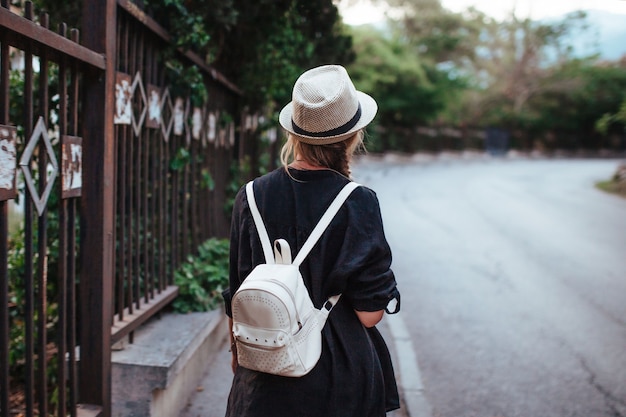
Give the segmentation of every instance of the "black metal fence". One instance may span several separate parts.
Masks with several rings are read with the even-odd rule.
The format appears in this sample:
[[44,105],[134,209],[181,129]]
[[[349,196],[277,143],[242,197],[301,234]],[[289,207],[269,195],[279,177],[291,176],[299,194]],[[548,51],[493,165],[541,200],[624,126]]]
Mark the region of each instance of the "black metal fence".
[[[59,30],[50,30],[47,16],[34,17],[31,3],[26,3],[23,16],[9,9],[8,0],[1,0],[0,15],[0,417],[22,416],[110,415],[111,345],[133,331],[177,296],[172,272],[205,238],[227,235],[228,216],[224,209],[231,168],[239,141],[236,126],[239,90],[192,53],[180,53],[181,62],[200,67],[209,96],[207,105],[194,107],[188,97],[176,97],[168,88],[161,54],[170,40],[168,34],[129,0],[84,0],[82,41],[77,31],[60,24]],[[17,219],[20,229],[9,232],[9,201],[20,202]]]
[[209,100],[204,106],[194,107],[190,98],[177,96],[166,86],[165,67],[159,55],[167,46],[168,36],[162,28],[128,1],[120,1],[117,28],[116,112],[115,121],[117,181],[116,186],[116,222],[115,227],[117,262],[115,286],[115,320],[112,341],[117,342],[176,296],[177,292],[172,281],[174,271],[190,252],[194,252],[200,243],[212,236],[226,236],[228,223],[224,205],[229,171],[232,164],[235,141],[236,88],[218,78],[216,73],[191,54],[187,58],[202,64]]

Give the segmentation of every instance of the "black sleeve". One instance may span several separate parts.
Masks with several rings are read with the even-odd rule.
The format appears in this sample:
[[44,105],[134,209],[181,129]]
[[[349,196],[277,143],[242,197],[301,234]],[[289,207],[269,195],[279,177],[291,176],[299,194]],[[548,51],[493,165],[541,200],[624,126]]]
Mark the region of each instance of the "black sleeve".
[[350,205],[348,224],[338,265],[348,274],[347,287],[343,295],[349,299],[354,309],[360,311],[376,311],[386,309],[389,303],[394,299],[399,300],[399,295],[394,274],[390,268],[392,259],[392,254],[384,233],[382,219],[378,200],[374,192],[361,186],[363,191],[356,193],[354,201]]
[[231,300],[232,296],[237,290],[243,280],[242,273],[246,276],[247,272],[241,270],[251,269],[246,265],[250,265],[251,261],[250,239],[248,235],[248,228],[245,223],[245,217],[243,213],[247,208],[247,201],[245,197],[245,187],[242,187],[236,195],[231,218],[230,243],[229,266],[229,289],[222,294],[224,298],[226,314],[232,318],[231,307]]
[[230,291],[230,287],[229,287],[224,290],[221,294],[224,300],[225,312],[228,317],[232,317],[232,311],[231,307],[232,295]]

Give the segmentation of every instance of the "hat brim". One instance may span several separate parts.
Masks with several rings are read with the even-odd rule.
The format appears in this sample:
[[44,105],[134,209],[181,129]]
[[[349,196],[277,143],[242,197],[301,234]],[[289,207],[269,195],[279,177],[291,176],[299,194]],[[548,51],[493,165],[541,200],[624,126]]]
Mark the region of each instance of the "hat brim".
[[374,118],[377,112],[378,107],[376,101],[369,95],[360,91],[356,91],[361,108],[361,116],[355,126],[348,131],[339,135],[318,137],[320,136],[308,136],[296,133],[294,131],[292,124],[293,106],[293,102],[288,103],[281,111],[279,115],[279,122],[286,131],[296,136],[298,140],[309,144],[318,145],[329,144],[339,142],[353,135],[360,130],[366,127]]

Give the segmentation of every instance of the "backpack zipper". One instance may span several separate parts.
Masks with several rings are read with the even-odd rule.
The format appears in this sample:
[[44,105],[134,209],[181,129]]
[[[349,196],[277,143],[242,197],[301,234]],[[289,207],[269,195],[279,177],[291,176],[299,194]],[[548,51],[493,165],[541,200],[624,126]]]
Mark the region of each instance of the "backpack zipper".
[[[270,281],[279,285],[288,293],[292,301],[292,303],[296,308],[295,303],[295,297],[290,288],[280,281],[278,280],[272,279]],[[298,309],[294,308],[295,313],[298,326],[298,330],[301,330],[303,326],[299,315]]]

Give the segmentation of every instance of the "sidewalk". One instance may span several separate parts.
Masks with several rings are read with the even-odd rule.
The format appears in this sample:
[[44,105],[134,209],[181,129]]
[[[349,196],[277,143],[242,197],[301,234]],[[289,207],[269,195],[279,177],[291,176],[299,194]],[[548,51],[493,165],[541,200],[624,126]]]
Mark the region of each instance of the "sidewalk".
[[[214,360],[206,365],[206,372],[196,391],[191,397],[186,408],[181,413],[179,417],[225,417],[226,403],[232,380],[232,372],[230,368],[230,353],[227,339],[225,339]],[[389,317],[385,317],[378,327],[385,338],[393,358],[402,405],[401,409],[387,414],[387,417],[426,417],[428,416],[410,415],[405,404],[405,393],[400,380],[402,360],[398,356],[395,343],[388,324]]]

